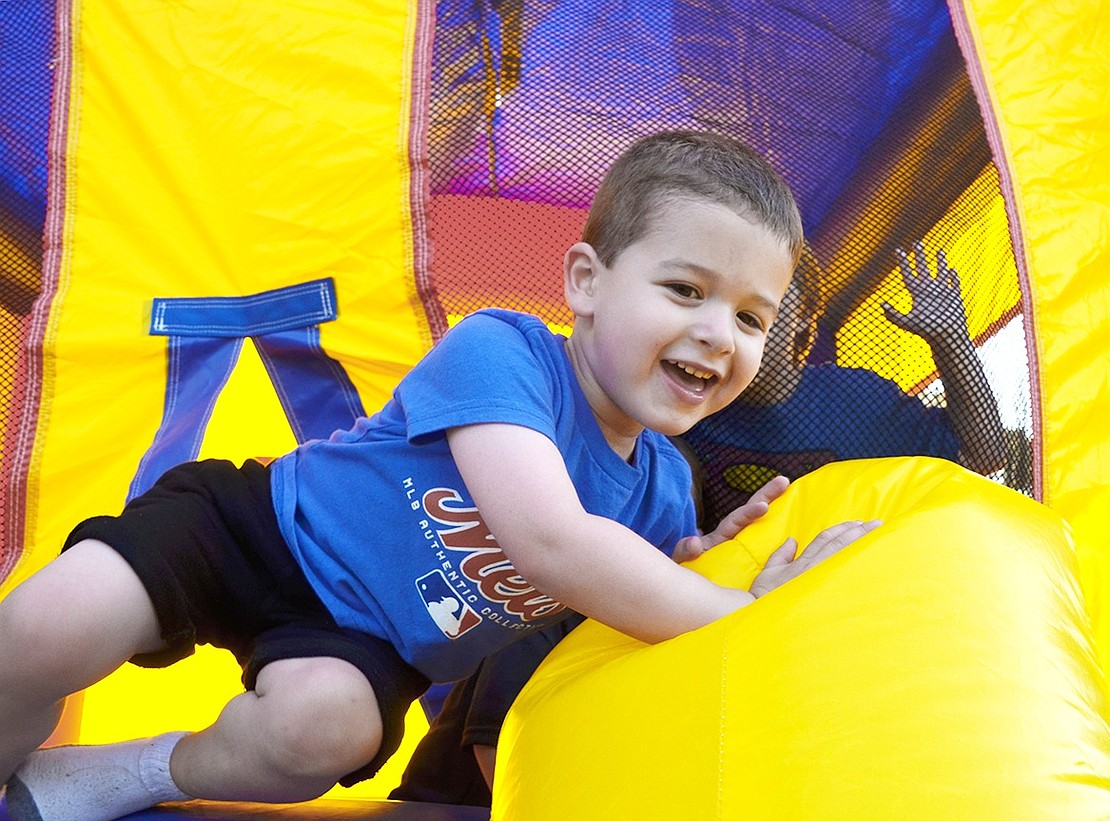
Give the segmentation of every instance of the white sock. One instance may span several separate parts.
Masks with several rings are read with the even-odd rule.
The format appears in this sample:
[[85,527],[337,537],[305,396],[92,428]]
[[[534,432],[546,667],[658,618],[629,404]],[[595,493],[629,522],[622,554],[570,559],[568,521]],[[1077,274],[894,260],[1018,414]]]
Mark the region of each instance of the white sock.
[[35,751],[26,759],[9,782],[7,793],[7,811],[12,821],[108,821],[164,802],[190,799],[173,782],[169,772],[169,759],[175,745],[187,733],[177,732],[141,740],[94,746],[64,746]]

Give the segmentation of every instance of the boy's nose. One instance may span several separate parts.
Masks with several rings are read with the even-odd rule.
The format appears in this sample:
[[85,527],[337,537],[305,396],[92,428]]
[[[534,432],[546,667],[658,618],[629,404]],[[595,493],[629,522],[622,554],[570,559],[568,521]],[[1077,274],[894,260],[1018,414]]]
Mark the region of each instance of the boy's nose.
[[736,319],[730,312],[713,311],[705,313],[695,327],[695,335],[698,341],[707,347],[715,354],[731,354],[735,348],[734,333]]

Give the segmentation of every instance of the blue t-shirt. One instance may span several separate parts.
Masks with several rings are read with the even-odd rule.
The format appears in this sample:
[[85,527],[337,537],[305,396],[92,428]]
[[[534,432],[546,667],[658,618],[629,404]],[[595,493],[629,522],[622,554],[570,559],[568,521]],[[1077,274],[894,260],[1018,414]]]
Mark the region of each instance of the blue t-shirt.
[[668,554],[680,538],[695,532],[688,463],[664,436],[645,430],[628,463],[609,447],[580,388],[564,348],[565,338],[553,334],[535,316],[489,309],[462,320],[410,371],[381,412],[328,439],[307,443],[274,463],[271,486],[281,531],[313,587],[340,625],[389,639],[407,661],[434,681],[451,681],[468,675],[482,658],[528,631],[566,616],[561,604],[538,592],[516,572],[489,533],[461,480],[445,439],[448,428],[481,423],[507,423],[527,427],[548,436],[559,448],[586,511],[622,523]]
[[684,437],[701,463],[705,473],[705,526],[715,525],[717,519],[744,503],[751,493],[778,473],[795,479],[833,461],[873,457],[926,455],[956,460],[959,444],[944,409],[926,407],[918,398],[905,394],[896,383],[866,369],[825,364],[806,367],[795,393],[785,402],[764,406],[750,406],[738,401],[694,426]]

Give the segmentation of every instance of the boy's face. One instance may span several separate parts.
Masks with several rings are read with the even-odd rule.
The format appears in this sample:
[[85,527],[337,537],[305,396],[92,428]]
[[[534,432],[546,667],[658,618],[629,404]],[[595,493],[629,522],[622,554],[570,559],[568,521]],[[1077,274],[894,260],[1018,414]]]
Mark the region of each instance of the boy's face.
[[627,457],[636,438],[645,426],[671,436],[684,432],[701,419],[728,405],[749,383],[757,371],[767,335],[792,274],[792,258],[785,244],[763,227],[714,202],[696,199],[674,199],[661,206],[645,236],[621,252],[609,267],[602,264],[590,246],[581,243],[569,249],[566,261],[567,299],[577,318],[568,349],[581,385],[611,445]]
[[768,336],[760,369],[750,385],[739,398],[740,403],[752,405],[768,405],[781,403],[790,398],[799,383],[796,373],[804,366],[800,356],[808,352],[816,320],[805,311],[800,289],[795,278],[787,289],[780,308],[779,315]]

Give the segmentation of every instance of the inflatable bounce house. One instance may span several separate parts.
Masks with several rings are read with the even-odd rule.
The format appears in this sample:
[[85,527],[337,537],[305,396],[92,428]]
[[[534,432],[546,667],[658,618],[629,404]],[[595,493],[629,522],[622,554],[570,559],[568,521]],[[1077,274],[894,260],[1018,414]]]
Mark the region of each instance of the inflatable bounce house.
[[[745,586],[786,533],[803,541],[834,520],[879,517],[887,524],[841,555],[753,606],[695,632],[649,648],[588,621],[556,649],[517,700],[501,738],[494,819],[922,818],[1091,819],[1110,817],[1110,711],[1103,671],[1110,666],[1110,195],[1110,33],[1099,1],[923,0],[870,3],[457,0],[275,2],[28,0],[0,4],[0,476],[0,596],[52,558],[76,521],[118,509],[172,464],[196,457],[270,456],[343,427],[382,404],[399,378],[461,315],[489,304],[529,311],[570,332],[561,289],[562,251],[577,238],[601,173],[633,139],[666,127],[736,134],[764,153],[794,188],[804,218],[815,331],[795,355],[799,367],[865,371],[918,406],[950,412],[958,399],[926,343],[891,322],[883,304],[909,310],[897,249],[941,252],[956,271],[972,342],[998,414],[981,432],[1003,456],[980,475],[922,449],[839,462],[818,442],[791,448],[796,482],[765,519],[696,563],[710,577]],[[233,660],[207,648],[167,671],[124,669],[70,701],[54,742],[93,743],[205,726],[240,685]],[[428,721],[414,708],[404,749],[374,781],[322,798],[377,813]],[[703,447],[707,488],[740,490],[770,470],[725,445]]]

